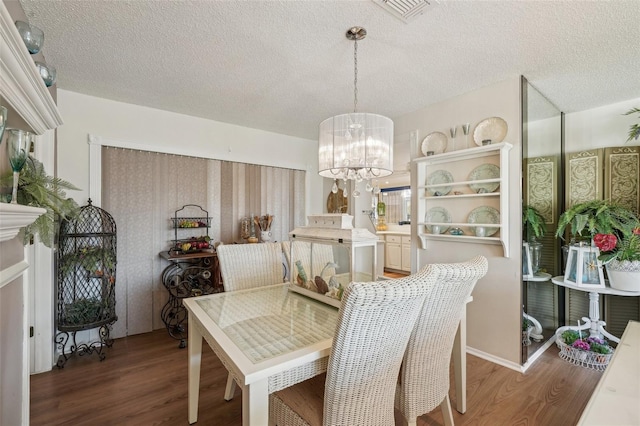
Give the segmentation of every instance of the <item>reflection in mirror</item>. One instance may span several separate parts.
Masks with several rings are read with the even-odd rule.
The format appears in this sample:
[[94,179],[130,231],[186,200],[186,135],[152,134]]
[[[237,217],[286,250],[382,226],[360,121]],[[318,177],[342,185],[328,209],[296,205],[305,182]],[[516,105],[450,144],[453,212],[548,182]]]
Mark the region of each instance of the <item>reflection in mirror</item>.
[[526,362],[534,353],[552,344],[555,331],[559,326],[559,288],[551,283],[550,278],[562,274],[561,266],[560,241],[554,238],[554,234],[562,203],[564,186],[562,181],[561,160],[563,145],[562,113],[523,78],[523,227],[523,302],[522,339],[523,343],[522,362]]
[[410,186],[403,186],[405,187],[385,188],[381,189],[381,200],[385,203],[386,211],[386,216],[385,218],[387,223],[409,224],[411,219],[411,193]]

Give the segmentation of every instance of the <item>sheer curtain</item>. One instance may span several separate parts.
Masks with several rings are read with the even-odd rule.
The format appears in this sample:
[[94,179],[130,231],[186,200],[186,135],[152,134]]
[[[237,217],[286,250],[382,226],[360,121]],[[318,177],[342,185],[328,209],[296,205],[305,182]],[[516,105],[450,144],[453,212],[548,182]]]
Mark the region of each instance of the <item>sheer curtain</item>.
[[118,234],[116,309],[118,319],[113,328],[113,337],[137,334],[164,327],[159,314],[168,298],[160,277],[168,262],[159,257],[159,252],[167,250],[174,235],[170,225],[170,219],[176,210],[187,204],[201,205],[213,219],[209,235],[213,241],[227,243],[242,242],[239,233],[239,221],[243,216],[269,214],[274,216],[272,227],[272,241],[288,240],[288,231],[305,224],[305,172],[303,171],[117,148],[103,147],[102,158],[103,207],[115,218]]

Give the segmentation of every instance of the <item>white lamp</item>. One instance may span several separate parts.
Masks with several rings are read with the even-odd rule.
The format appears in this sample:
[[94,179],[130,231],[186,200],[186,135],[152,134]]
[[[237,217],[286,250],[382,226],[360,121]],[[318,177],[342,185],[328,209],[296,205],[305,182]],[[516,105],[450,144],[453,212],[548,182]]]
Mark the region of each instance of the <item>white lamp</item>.
[[[345,181],[344,196],[347,197],[346,184],[347,179],[359,182],[387,176],[393,173],[393,122],[388,118],[377,114],[356,112],[357,108],[357,42],[366,37],[366,29],[359,27],[352,27],[346,33],[347,38],[354,41],[354,113],[341,114],[324,120],[319,127],[319,174],[324,177],[335,179],[341,179]],[[334,183],[333,192],[337,192],[338,187]],[[367,190],[372,191],[372,186],[368,183]],[[358,196],[359,192],[355,190],[353,195]]]
[[605,282],[601,262],[597,259],[600,254],[598,247],[586,245],[571,245],[569,249],[564,279],[565,282],[573,284],[579,287],[594,288],[605,288]]

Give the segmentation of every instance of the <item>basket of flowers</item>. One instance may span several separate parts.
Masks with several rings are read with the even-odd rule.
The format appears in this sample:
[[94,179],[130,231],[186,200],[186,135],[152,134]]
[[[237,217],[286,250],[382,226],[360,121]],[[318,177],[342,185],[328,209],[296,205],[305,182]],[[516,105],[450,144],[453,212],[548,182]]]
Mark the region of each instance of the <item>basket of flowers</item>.
[[560,350],[559,355],[562,359],[573,364],[603,372],[614,354],[614,350],[605,339],[592,336],[587,336],[588,332],[580,330],[564,330],[566,331],[556,333],[556,344]]

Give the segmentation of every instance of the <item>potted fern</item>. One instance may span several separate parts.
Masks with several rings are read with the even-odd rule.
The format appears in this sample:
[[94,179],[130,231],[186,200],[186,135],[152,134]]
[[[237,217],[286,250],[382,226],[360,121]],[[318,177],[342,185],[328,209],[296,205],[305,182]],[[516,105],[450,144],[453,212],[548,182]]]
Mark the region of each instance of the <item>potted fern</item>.
[[[37,234],[44,245],[51,248],[54,242],[59,220],[70,218],[78,209],[77,203],[72,199],[66,197],[65,190],[79,190],[74,185],[62,179],[47,175],[42,163],[30,156],[19,177],[17,196],[18,204],[40,207],[46,209],[46,213],[40,216],[35,222],[20,231],[25,245]],[[11,173],[0,178],[0,187],[10,187],[14,178]]]
[[636,213],[623,206],[603,200],[595,200],[575,205],[563,213],[560,217],[556,233],[556,237],[563,237],[568,225],[573,236],[588,236],[592,242],[600,251],[599,260],[605,264],[610,285],[617,290],[640,292],[640,219]]
[[546,231],[545,226],[545,220],[541,213],[534,207],[527,205],[523,206],[523,212],[522,216],[523,226],[525,240],[534,241],[538,238],[543,237]]

